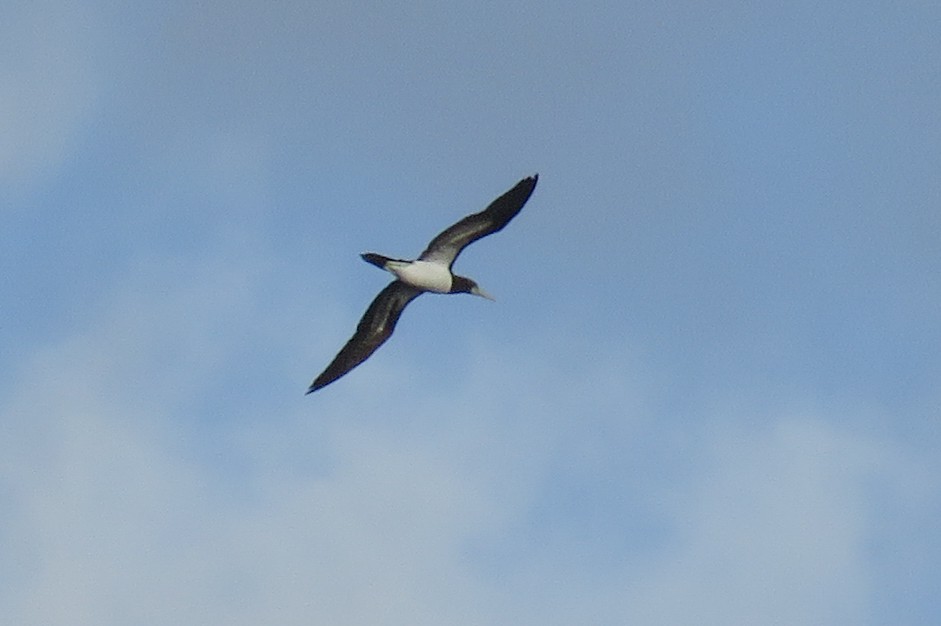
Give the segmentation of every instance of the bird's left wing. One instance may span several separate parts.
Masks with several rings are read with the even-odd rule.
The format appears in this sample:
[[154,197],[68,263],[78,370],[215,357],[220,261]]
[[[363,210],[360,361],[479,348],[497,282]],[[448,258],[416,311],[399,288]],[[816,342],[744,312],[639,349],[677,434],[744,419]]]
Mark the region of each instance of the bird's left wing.
[[421,290],[396,280],[383,289],[372,302],[359,323],[355,334],[340,351],[326,369],[313,381],[306,393],[310,393],[327,385],[341,377],[364,361],[390,337],[401,314],[407,304],[421,294]]
[[511,189],[496,199],[483,211],[467,216],[442,232],[433,239],[419,258],[421,260],[442,263],[446,263],[451,266],[464,247],[481,238],[499,231],[520,212],[534,190],[538,180],[538,174],[522,180]]

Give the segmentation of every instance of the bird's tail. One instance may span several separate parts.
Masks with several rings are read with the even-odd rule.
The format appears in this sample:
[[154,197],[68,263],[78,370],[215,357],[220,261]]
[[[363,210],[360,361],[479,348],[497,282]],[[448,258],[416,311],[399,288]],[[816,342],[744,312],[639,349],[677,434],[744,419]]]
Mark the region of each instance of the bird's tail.
[[389,270],[388,265],[390,262],[395,263],[397,262],[402,263],[407,263],[407,261],[398,260],[374,253],[364,253],[360,255],[363,260],[382,269]]

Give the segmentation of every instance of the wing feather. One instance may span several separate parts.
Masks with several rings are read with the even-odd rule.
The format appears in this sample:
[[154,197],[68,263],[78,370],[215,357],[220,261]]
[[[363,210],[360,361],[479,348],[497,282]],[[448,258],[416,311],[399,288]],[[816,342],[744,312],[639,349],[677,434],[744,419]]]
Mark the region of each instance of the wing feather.
[[447,263],[449,267],[453,264],[460,252],[468,245],[479,239],[499,231],[520,212],[532,193],[538,180],[538,174],[522,180],[511,189],[496,199],[483,211],[468,216],[443,231],[432,240],[418,260],[442,263]]
[[311,384],[307,393],[315,391],[333,382],[347,373],[367,359],[391,336],[397,322],[407,304],[421,294],[421,290],[396,280],[383,289],[371,303],[358,325],[355,333],[326,368]]

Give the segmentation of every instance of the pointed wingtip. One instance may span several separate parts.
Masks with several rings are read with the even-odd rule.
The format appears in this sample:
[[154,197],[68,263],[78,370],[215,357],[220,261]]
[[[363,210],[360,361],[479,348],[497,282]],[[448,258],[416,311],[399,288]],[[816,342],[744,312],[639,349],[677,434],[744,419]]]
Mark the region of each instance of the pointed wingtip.
[[539,173],[534,173],[534,174],[523,179],[518,184],[519,187],[528,187],[530,194],[534,190],[538,183],[539,177]]
[[318,387],[313,384],[306,390],[305,395],[309,395],[310,394],[318,389]]

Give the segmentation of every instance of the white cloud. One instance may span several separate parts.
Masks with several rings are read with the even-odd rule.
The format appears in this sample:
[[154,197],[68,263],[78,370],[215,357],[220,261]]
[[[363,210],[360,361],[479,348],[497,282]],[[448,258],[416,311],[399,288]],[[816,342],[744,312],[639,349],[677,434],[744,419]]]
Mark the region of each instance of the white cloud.
[[772,422],[763,432],[724,432],[711,435],[709,456],[698,477],[676,504],[675,519],[679,532],[674,544],[646,579],[632,589],[630,606],[642,608],[636,618],[646,623],[688,623],[692,615],[701,624],[756,623],[822,624],[867,622],[872,581],[867,551],[872,529],[865,489],[886,460],[875,443],[830,429],[818,419],[786,418]]
[[[420,395],[410,368],[380,360],[344,381],[345,391],[303,398],[302,387],[284,383],[285,395],[248,398],[249,407],[229,404],[227,381],[261,369],[252,356],[284,369],[311,356],[294,332],[308,323],[298,309],[275,307],[261,297],[271,262],[262,252],[242,245],[237,254],[216,250],[182,268],[157,262],[141,264],[83,330],[41,350],[21,369],[4,405],[0,446],[2,512],[0,594],[9,619],[24,624],[309,623],[541,623],[764,623],[863,623],[870,613],[874,573],[867,546],[876,541],[870,485],[877,474],[900,500],[909,501],[913,470],[892,445],[831,427],[822,416],[763,415],[762,429],[732,419],[677,431],[677,423],[656,424],[647,386],[627,366],[622,345],[591,354],[563,340],[525,352],[481,342],[467,354],[473,366],[447,389]],[[636,513],[662,525],[655,547],[636,549],[639,540],[617,542],[617,521]],[[534,512],[568,480],[605,506]],[[599,562],[589,557],[605,541],[616,554]],[[665,458],[642,454],[649,444],[667,448]],[[663,469],[687,452],[685,472]],[[385,395],[363,393],[376,383]]]

